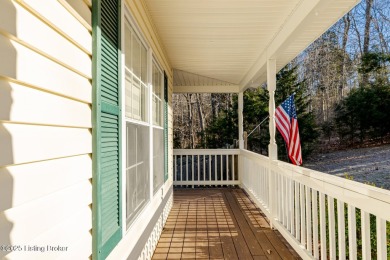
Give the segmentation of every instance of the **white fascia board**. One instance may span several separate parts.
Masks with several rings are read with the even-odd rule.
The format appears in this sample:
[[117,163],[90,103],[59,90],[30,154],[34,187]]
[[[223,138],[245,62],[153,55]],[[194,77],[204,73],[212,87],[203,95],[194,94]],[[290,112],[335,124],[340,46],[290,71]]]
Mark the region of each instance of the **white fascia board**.
[[[240,84],[243,88],[239,91],[243,91],[249,87],[254,87],[252,82],[257,82],[258,85],[266,80],[266,67],[268,59],[278,59],[278,54],[282,51],[298,36],[300,32],[305,29],[305,25],[314,21],[314,19],[319,19],[321,18],[316,18],[318,13],[319,13],[337,0],[302,0],[297,5],[297,6],[287,19],[283,26],[275,36],[268,46],[258,58],[241,81]],[[343,10],[345,13],[355,6],[361,0],[354,0],[348,10]],[[319,31],[317,38],[325,31]],[[312,43],[309,41],[302,50]],[[340,13],[340,19],[344,14],[344,13]]]
[[241,89],[239,85],[207,85],[205,86],[173,86],[173,93],[238,93],[240,89]]
[[[253,80],[266,72],[267,59],[271,58],[275,58],[276,53],[280,48],[297,29],[302,23],[305,19],[321,0],[301,0],[297,5],[293,12],[286,20],[283,26],[257,60],[245,76],[241,82],[240,85],[244,87],[243,90],[249,87]],[[330,1],[328,0],[322,0],[325,1]]]

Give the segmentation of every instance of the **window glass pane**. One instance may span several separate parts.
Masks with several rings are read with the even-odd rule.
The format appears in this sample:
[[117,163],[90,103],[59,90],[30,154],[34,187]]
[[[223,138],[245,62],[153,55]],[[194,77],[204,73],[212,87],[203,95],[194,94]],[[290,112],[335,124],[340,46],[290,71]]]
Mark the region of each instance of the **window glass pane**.
[[140,81],[138,79],[134,78],[131,91],[132,91],[132,101],[131,99],[132,105],[132,114],[134,119],[142,120],[141,113],[141,95],[142,97],[141,85]]
[[147,121],[147,104],[146,100],[147,94],[147,48],[142,43],[138,36],[133,31],[129,24],[126,23],[125,32],[125,71],[126,75],[125,88],[126,88],[125,95],[125,117],[137,120]]
[[142,44],[141,49],[141,78],[144,83],[148,82],[147,81],[147,50]]
[[157,66],[154,62],[153,65],[152,81],[153,87],[153,98],[152,102],[153,102],[152,106],[153,116],[153,124],[156,125],[162,126],[162,113],[163,85],[163,76],[162,72]]
[[125,27],[125,66],[129,69],[131,70],[131,30],[127,23]]
[[131,40],[132,48],[131,58],[132,62],[132,70],[134,74],[135,75],[139,78],[141,78],[141,45],[135,34],[132,34],[132,42]]
[[164,153],[163,134],[163,130],[161,129],[153,129],[153,177],[153,181],[154,193],[164,182]]
[[150,199],[149,193],[150,189],[149,166],[149,127],[134,124],[128,122],[126,125],[127,140],[126,177],[126,207],[127,225],[128,227],[145,205]]
[[125,116],[129,118],[132,118],[132,96],[131,89],[132,91],[131,75],[128,75],[131,73],[126,72],[125,83]]

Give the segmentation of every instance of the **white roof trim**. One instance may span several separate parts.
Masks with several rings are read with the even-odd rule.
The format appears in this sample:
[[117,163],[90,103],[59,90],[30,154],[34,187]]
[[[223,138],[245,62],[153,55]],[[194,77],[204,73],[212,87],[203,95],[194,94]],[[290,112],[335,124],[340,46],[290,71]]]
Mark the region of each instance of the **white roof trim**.
[[174,78],[173,87],[173,92],[176,93],[234,93],[238,92],[240,88],[239,85],[224,81],[192,73],[185,71],[174,69],[173,72],[173,80]]
[[[267,47],[252,66],[240,83],[241,87],[240,92],[250,87],[258,86],[266,80],[266,65],[268,59],[276,59],[277,63],[277,72],[287,64],[309,45],[314,41],[333,24],[326,23],[322,30],[318,30],[318,25],[316,27],[317,31],[309,29],[316,26],[312,24],[318,24],[320,20],[324,19],[320,14],[328,14],[338,0],[302,0],[294,11],[288,18],[285,23]],[[346,1],[347,8],[344,7],[343,12],[340,11],[336,21],[342,17],[347,12],[362,0],[352,0],[350,1]],[[287,56],[286,54],[289,48],[294,50],[294,53],[289,52]],[[302,41],[300,38],[310,38],[310,40]]]

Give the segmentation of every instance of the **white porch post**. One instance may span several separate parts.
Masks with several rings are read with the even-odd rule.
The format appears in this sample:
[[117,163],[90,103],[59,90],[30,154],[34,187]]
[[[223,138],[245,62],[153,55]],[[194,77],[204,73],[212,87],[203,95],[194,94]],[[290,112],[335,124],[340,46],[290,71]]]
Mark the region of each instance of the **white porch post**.
[[238,118],[239,136],[239,149],[244,149],[244,145],[243,130],[243,92],[239,92],[238,97]]
[[[238,94],[238,118],[239,138],[239,150],[244,149],[244,145],[243,128],[243,93],[241,90]],[[244,170],[243,159],[239,154],[238,159],[238,178],[240,187],[242,187],[242,175],[244,174]]]
[[267,88],[269,92],[269,126],[270,138],[270,142],[268,147],[269,157],[272,160],[277,160],[277,147],[275,139],[275,130],[276,132],[275,123],[275,100],[274,96],[276,88],[276,60],[274,59],[268,59],[267,62]]
[[269,163],[268,167],[269,181],[269,198],[270,220],[271,228],[273,228],[273,223],[277,218],[277,204],[276,197],[278,190],[275,174],[271,169],[271,165],[275,159],[277,161],[277,147],[275,139],[275,129],[276,131],[275,122],[275,100],[274,96],[276,88],[276,59],[267,59],[267,86],[269,93],[269,122],[270,142],[268,147]]

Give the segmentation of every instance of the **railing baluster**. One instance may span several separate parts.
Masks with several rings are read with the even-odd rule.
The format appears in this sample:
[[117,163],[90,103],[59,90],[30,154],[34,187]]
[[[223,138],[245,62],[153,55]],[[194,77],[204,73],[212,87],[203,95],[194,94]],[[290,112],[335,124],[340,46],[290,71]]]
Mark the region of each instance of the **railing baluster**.
[[334,201],[333,197],[329,196],[328,197],[328,210],[329,230],[329,255],[330,259],[336,259],[336,246],[335,227],[335,216],[334,205]]
[[224,156],[220,155],[220,174],[221,178],[220,176],[220,181],[222,184],[223,180],[223,157]]
[[206,156],[204,153],[203,158],[203,181],[207,180],[206,179]]
[[355,207],[350,205],[348,205],[348,227],[349,247],[349,259],[352,260],[356,260],[357,258],[357,250],[356,231],[356,214]]
[[299,198],[299,183],[297,182],[295,182],[295,220],[296,234],[296,238],[299,242],[300,240],[300,233],[301,235],[300,228],[300,215]]
[[313,228],[313,254],[315,259],[319,259],[319,253],[318,234],[318,199],[317,192],[316,190],[312,190],[312,208]]
[[278,203],[277,208],[278,206],[278,219],[281,223],[283,222],[282,215],[282,184],[281,186],[282,180],[281,181],[282,176],[279,174],[277,174],[278,179],[277,184],[277,189]]
[[182,181],[182,169],[183,171],[182,167],[183,169],[183,164],[182,155],[180,155],[180,181]]
[[288,226],[287,221],[288,223],[288,205],[287,188],[287,177],[284,177],[283,175],[282,181],[283,187],[282,185],[283,193],[283,208],[282,210],[283,214],[284,226],[286,227]]
[[229,181],[230,181],[230,177],[229,166],[229,155],[226,155],[226,180]]
[[[211,163],[212,159],[212,156],[211,155],[207,155],[209,156],[209,181],[211,181],[212,180],[211,175],[212,171],[211,170],[212,161]],[[214,157],[214,165],[215,163],[215,155]]]
[[287,231],[288,229],[291,233],[291,221],[290,200],[291,195],[290,190],[290,178],[286,177],[285,183],[286,187],[286,211],[287,227]]
[[320,192],[319,196],[320,212],[320,233],[321,253],[321,259],[327,259],[327,250],[326,231],[326,223],[325,200],[325,194],[324,194]]
[[312,225],[311,214],[312,210],[311,209],[311,192],[310,188],[306,186],[306,218],[307,236],[307,250],[308,250],[311,255],[312,253]]
[[377,244],[377,259],[386,259],[387,255],[387,248],[386,229],[386,222],[385,220],[378,217],[376,217],[376,224]]
[[304,191],[305,187],[303,184],[300,184],[300,207],[301,213],[300,211],[301,219],[300,218],[301,226],[301,243],[305,248],[306,244],[306,228],[305,209],[305,195]]
[[202,155],[197,155],[198,161],[198,174],[197,178],[199,182],[200,178],[200,167],[201,169],[200,165],[201,167],[200,160],[200,156]]
[[289,185],[290,187],[290,191],[289,195],[290,201],[290,212],[291,232],[292,235],[295,236],[295,230],[294,213],[294,184],[292,180],[290,179]]
[[[232,158],[232,179],[233,181],[236,180],[235,175],[235,156],[233,153]],[[245,173],[248,174],[250,173]]]
[[188,155],[184,156],[186,157],[186,181],[190,181],[188,179],[188,174],[189,176],[188,171],[189,171],[188,167],[189,163],[188,159]]
[[175,154],[173,157],[174,164],[173,162],[173,174],[174,172],[173,177],[173,181],[176,181],[177,169],[177,164],[176,166],[177,161],[177,157]]
[[362,251],[363,259],[367,260],[371,260],[371,249],[370,230],[370,214],[362,210],[361,209],[361,214],[362,242]]
[[338,229],[338,241],[339,255],[339,259],[341,260],[346,259],[345,244],[345,217],[344,206],[344,202],[337,200],[337,209]]
[[[195,165],[194,160],[194,155],[192,155],[192,161],[191,159],[192,165],[191,180],[193,183],[195,179],[194,174]],[[194,185],[192,185],[192,188],[194,188]]]
[[214,176],[215,180],[218,180],[218,159],[217,155],[214,155]]

